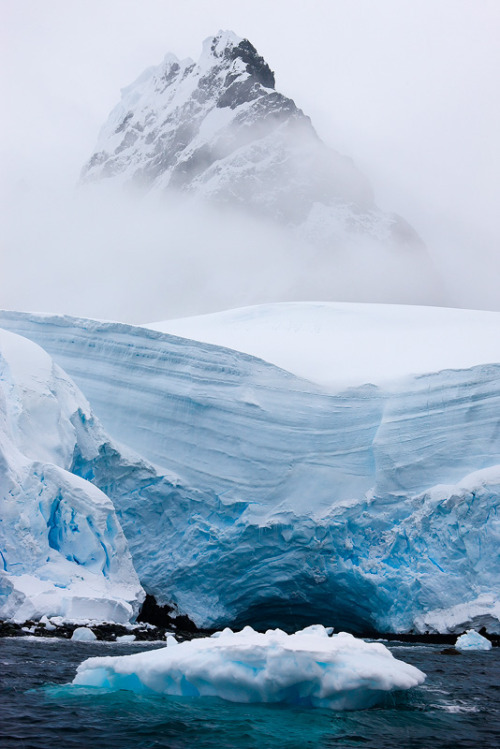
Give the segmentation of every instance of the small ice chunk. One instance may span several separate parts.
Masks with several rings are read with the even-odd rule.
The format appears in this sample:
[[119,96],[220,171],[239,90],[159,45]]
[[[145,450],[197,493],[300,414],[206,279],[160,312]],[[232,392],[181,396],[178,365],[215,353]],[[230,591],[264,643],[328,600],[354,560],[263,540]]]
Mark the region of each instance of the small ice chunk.
[[459,637],[456,642],[455,647],[460,650],[475,651],[486,651],[491,649],[492,645],[491,641],[481,635],[473,629],[471,629]]
[[123,635],[116,637],[116,642],[119,643],[130,643],[135,641],[136,640],[136,636],[132,634],[126,634],[128,635]]
[[168,635],[166,638],[166,642],[168,647],[178,645],[178,643],[176,639],[173,635]]
[[40,624],[44,624],[47,631],[52,631],[56,629],[56,626],[50,621],[46,615],[43,615],[40,620]]
[[81,642],[86,642],[95,641],[97,638],[93,631],[87,627],[77,627],[73,632],[71,640]]
[[239,633],[226,629],[215,637],[200,638],[160,649],[127,656],[109,656],[88,659],[79,666],[73,683],[116,690],[125,689],[187,697],[211,696],[242,703],[286,703],[294,705],[340,709],[358,709],[374,706],[389,691],[409,689],[423,683],[426,675],[413,666],[397,660],[383,644],[366,642],[346,633],[329,635],[327,628],[317,625],[291,635],[278,629],[260,633],[247,626]]

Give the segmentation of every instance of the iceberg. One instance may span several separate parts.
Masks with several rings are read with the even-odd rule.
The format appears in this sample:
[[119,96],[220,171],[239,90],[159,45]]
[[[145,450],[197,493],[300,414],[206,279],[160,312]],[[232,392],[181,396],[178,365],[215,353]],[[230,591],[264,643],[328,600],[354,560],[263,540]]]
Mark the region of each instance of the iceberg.
[[81,642],[92,642],[97,640],[95,633],[90,628],[86,627],[77,627],[72,634],[71,640]]
[[457,638],[455,646],[458,650],[471,651],[487,651],[492,649],[492,642],[471,628],[464,634]]
[[123,635],[116,637],[116,642],[119,643],[128,644],[132,642],[135,642],[136,638],[136,636],[132,634],[128,635]]
[[[398,380],[333,387],[305,379],[254,356],[217,345],[133,326],[61,317],[2,312],[0,324],[39,343],[74,380],[89,401],[109,437],[101,437],[96,451],[86,450],[83,442],[73,448],[70,472],[95,485],[112,500],[143,587],[161,603],[174,606],[201,627],[280,627],[291,631],[320,620],[354,632],[463,632],[468,626],[500,631],[500,580],[498,499],[500,494],[500,365],[487,360],[495,351],[482,347],[464,368],[401,374]],[[339,346],[339,368],[348,351]]]
[[378,704],[388,692],[410,689],[423,683],[425,676],[419,669],[394,658],[389,650],[381,643],[369,643],[342,632],[331,636],[322,625],[314,625],[290,635],[278,629],[260,633],[247,626],[241,632],[233,632],[229,629],[215,633],[212,637],[192,640],[157,650],[126,656],[93,657],[79,665],[73,684],[81,686],[120,689],[186,697],[218,697],[232,702],[255,703],[277,703],[344,710],[362,709]]

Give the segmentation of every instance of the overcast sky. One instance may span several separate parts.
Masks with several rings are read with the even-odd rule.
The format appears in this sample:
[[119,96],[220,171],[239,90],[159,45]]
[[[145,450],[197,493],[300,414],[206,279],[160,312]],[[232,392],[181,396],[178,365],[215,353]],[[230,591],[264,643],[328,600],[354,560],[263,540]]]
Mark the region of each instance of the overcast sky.
[[338,151],[350,155],[373,184],[379,206],[402,214],[422,235],[438,265],[442,266],[455,303],[471,307],[499,309],[500,163],[500,113],[498,75],[500,68],[500,2],[496,0],[312,0],[308,3],[289,0],[238,2],[227,0],[2,0],[2,104],[0,151],[4,189],[72,187],[93,148],[99,128],[119,98],[120,91],[150,65],[158,64],[167,52],[198,58],[203,38],[227,28],[250,40],[275,71],[277,88],[310,115],[321,138]]

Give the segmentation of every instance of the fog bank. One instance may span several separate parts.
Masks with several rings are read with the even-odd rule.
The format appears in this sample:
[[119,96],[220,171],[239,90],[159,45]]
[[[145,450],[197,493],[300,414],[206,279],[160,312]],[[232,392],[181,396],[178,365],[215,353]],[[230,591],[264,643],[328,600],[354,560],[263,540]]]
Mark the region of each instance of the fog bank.
[[70,194],[31,191],[12,195],[3,228],[4,244],[0,285],[0,307],[135,322],[198,314],[265,302],[321,300],[446,304],[445,296],[420,254],[376,246],[361,237],[333,250],[315,247],[288,229],[226,209],[216,208],[191,200],[160,196],[142,200],[106,186],[77,189]]

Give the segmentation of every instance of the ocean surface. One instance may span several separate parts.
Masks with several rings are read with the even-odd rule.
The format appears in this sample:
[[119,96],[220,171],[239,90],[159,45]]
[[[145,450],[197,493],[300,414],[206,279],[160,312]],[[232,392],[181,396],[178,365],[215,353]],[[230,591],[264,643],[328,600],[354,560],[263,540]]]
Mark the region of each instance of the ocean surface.
[[424,685],[401,695],[389,696],[384,706],[368,710],[347,712],[268,705],[240,705],[209,698],[194,699],[139,695],[125,691],[114,692],[70,686],[78,664],[87,657],[98,655],[125,654],[162,646],[158,644],[75,643],[63,640],[32,638],[0,638],[0,748],[5,749],[147,749],[159,747],[171,749],[287,749],[360,747],[386,749],[497,749],[500,745],[500,648],[487,652],[446,655],[440,645],[387,644],[396,657],[416,666],[428,675]]

